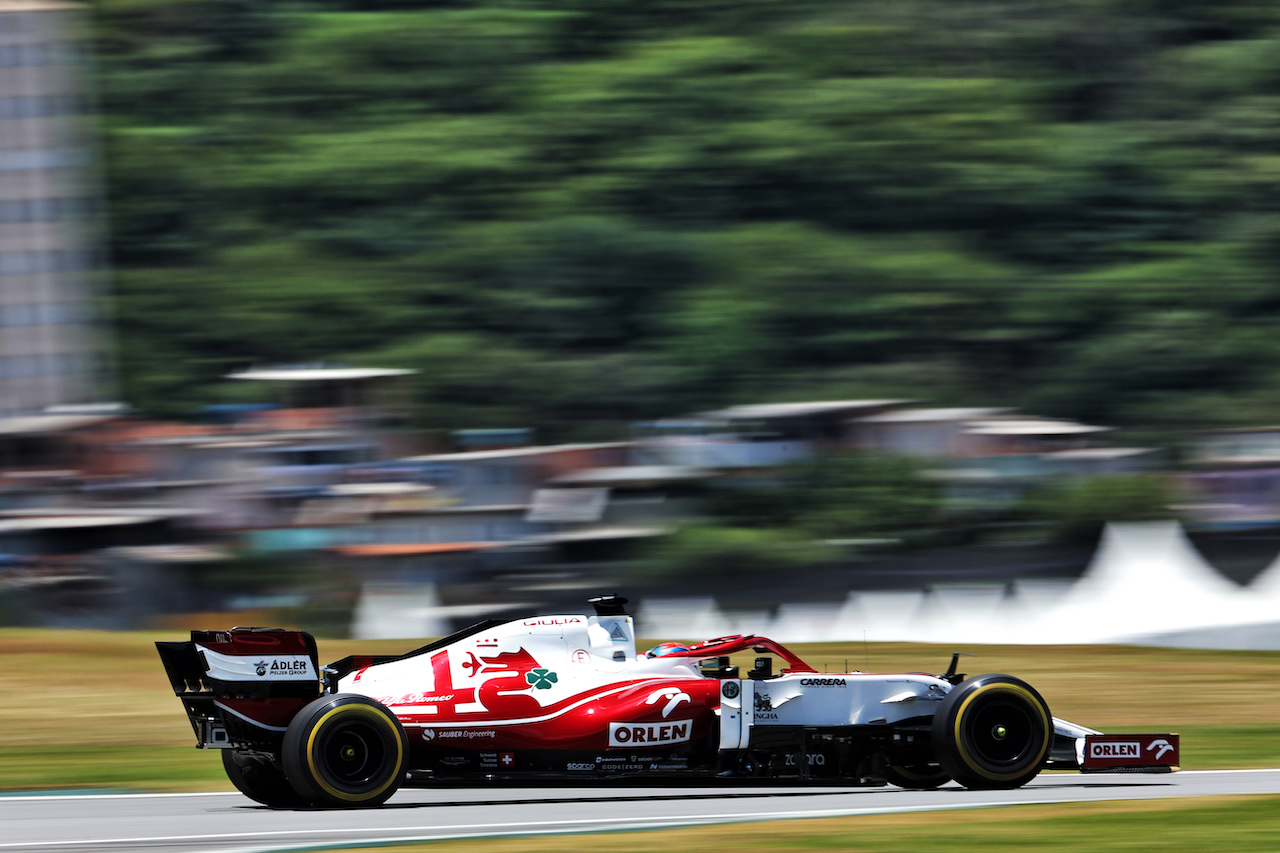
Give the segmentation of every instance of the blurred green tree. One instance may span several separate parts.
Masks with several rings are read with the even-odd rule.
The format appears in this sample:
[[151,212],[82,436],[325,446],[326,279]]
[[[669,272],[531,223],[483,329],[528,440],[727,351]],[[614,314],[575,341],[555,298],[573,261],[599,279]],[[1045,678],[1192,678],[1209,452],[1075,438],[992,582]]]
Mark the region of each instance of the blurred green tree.
[[1112,475],[1046,484],[1027,496],[1018,512],[1021,516],[1046,526],[1051,537],[1061,542],[1088,543],[1096,541],[1107,522],[1163,520],[1171,517],[1173,493],[1169,483],[1162,477],[1150,475]]
[[582,417],[612,424],[745,399],[915,395],[1177,430],[1277,419],[1268,391],[1280,373],[1280,143],[1280,13],[1253,0],[1138,0],[838,2],[834,0],[548,0],[307,0],[274,6],[237,0],[94,0],[93,13],[101,95],[111,252],[126,398],[144,410],[169,413],[226,395],[220,376],[243,363],[327,359],[432,367],[415,389],[423,423],[527,423],[561,435]]

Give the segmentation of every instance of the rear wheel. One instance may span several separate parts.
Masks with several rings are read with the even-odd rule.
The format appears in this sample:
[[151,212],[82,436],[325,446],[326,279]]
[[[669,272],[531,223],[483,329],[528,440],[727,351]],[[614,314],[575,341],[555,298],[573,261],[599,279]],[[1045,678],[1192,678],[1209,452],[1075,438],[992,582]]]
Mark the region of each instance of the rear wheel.
[[282,754],[286,777],[300,796],[322,805],[349,807],[378,806],[395,793],[405,776],[407,756],[407,739],[400,723],[393,713],[382,704],[363,696],[352,694],[339,694],[320,697],[305,707],[290,723],[285,735]]
[[222,758],[224,769],[232,784],[242,793],[256,802],[275,808],[295,808],[307,806],[309,802],[297,793],[286,778],[283,772],[264,756],[244,753],[229,749],[222,749]]
[[1046,703],[1032,687],[1019,679],[1007,675],[987,674],[963,681],[945,697],[933,719],[932,739],[939,765],[954,779],[970,789],[1008,789],[1020,787],[1038,774],[1048,755],[1054,736],[1052,718]]

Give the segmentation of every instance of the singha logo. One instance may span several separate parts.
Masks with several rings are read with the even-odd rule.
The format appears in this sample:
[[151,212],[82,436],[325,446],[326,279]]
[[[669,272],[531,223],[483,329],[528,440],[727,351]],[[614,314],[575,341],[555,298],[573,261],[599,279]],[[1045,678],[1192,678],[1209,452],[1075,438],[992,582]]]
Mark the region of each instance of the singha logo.
[[773,706],[769,697],[758,692],[754,696],[754,710],[757,712],[766,712],[774,710]]
[[254,664],[256,673],[259,677],[266,675],[268,664],[266,661],[259,661]]

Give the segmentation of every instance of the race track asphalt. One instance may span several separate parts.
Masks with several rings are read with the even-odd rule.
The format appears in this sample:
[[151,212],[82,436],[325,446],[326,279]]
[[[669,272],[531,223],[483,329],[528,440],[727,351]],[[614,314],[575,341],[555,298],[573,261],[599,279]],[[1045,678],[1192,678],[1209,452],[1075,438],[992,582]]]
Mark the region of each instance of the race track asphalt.
[[1280,769],[1117,775],[1044,774],[1022,789],[1006,792],[967,791],[951,784],[930,792],[899,789],[797,786],[739,787],[719,786],[643,787],[590,784],[568,787],[485,787],[404,789],[381,809],[272,811],[234,793],[178,794],[18,795],[0,796],[0,853],[81,853],[85,851],[148,851],[152,853],[259,851],[455,838],[549,834],[655,828],[744,821],[975,808],[1018,804],[1280,793]]

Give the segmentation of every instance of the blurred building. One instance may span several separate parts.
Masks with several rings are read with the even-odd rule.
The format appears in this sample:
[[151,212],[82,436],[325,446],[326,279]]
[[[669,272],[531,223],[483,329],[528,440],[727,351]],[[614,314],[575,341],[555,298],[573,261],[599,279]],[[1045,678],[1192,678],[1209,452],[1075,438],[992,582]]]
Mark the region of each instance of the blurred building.
[[1110,446],[1098,442],[1111,428],[1062,419],[1019,414],[1008,408],[907,408],[860,418],[854,426],[859,448],[872,452],[884,452],[930,460],[936,466],[927,474],[945,486],[950,509],[977,513],[1011,507],[1031,488],[1060,477],[1080,478],[1148,472],[1157,460],[1151,448]]
[[855,440],[850,425],[856,419],[895,409],[909,402],[905,400],[845,400],[790,403],[741,405],[697,414],[689,417],[637,424],[632,428],[636,462],[644,465],[685,466],[712,471],[769,468],[808,457],[820,452],[852,446]]
[[40,415],[55,407],[100,402],[113,396],[108,340],[100,305],[105,279],[102,244],[100,189],[95,168],[93,111],[82,6],[43,0],[0,0],[0,419]]
[[1182,476],[1189,502],[1184,508],[1189,518],[1197,524],[1221,529],[1271,527],[1280,519],[1280,427],[1220,430],[1202,433],[1191,449],[1188,472]]

